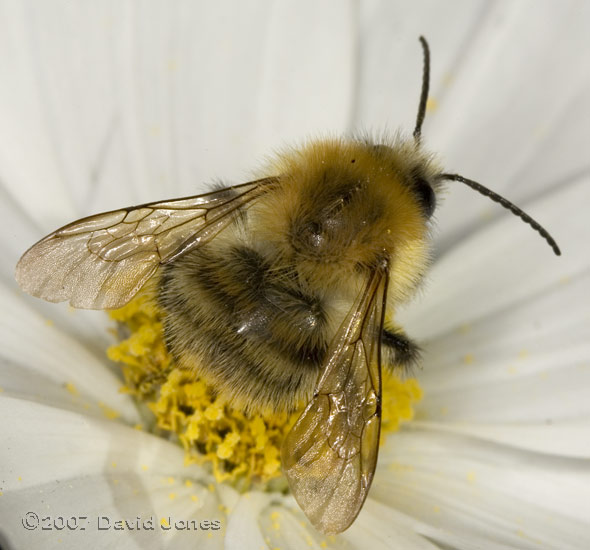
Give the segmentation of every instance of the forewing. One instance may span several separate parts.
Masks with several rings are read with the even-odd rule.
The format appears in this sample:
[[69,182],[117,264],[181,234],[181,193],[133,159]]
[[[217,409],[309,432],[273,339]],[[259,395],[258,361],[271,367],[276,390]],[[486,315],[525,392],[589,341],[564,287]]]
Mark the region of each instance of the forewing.
[[377,459],[381,416],[380,338],[383,322],[383,314],[387,283],[387,269],[376,269],[340,328],[330,346],[327,363],[313,398],[287,436],[282,447],[282,465],[290,487],[299,505],[315,527],[323,533],[334,534],[343,531],[354,521],[364,502],[373,478]]
[[159,265],[207,242],[231,222],[236,211],[252,202],[269,188],[276,178],[267,178],[197,196],[146,204],[104,213],[81,219],[59,229],[32,246],[21,258],[16,267],[16,279],[23,291],[52,302],[70,301],[73,307],[95,309],[108,309],[121,307],[130,300],[155,272]]

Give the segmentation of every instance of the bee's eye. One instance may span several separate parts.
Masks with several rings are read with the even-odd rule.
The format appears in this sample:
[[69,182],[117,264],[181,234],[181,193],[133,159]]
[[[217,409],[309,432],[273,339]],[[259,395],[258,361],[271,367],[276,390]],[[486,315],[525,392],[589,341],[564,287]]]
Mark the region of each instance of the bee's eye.
[[420,177],[416,177],[414,180],[414,189],[420,205],[426,218],[430,218],[435,210],[436,202],[436,197],[431,185],[424,179]]

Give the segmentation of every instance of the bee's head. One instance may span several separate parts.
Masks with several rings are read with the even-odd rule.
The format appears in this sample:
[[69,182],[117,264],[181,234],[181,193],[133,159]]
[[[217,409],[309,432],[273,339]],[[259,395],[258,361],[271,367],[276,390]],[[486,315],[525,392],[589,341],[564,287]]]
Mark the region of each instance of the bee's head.
[[410,140],[397,138],[393,143],[368,144],[379,165],[384,167],[391,172],[392,177],[410,191],[420,210],[423,221],[428,221],[434,214],[437,203],[437,195],[441,188],[441,183],[439,177],[440,167],[431,154],[424,152],[417,142]]

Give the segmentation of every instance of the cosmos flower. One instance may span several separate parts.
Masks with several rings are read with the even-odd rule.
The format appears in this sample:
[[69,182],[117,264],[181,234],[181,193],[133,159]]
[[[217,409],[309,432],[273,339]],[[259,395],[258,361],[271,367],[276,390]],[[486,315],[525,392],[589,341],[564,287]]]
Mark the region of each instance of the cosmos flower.
[[[2,211],[0,301],[0,547],[5,548],[282,548],[524,549],[590,547],[590,261],[587,206],[590,199],[589,8],[587,2],[323,2],[125,3],[113,2],[2,3],[0,23],[0,207]],[[369,497],[354,526],[335,538],[315,533],[291,497],[278,492],[253,490],[241,493],[195,464],[185,466],[182,446],[151,433],[150,413],[121,391],[120,369],[106,358],[112,324],[104,313],[76,311],[23,296],[13,281],[13,267],[26,247],[56,227],[81,216],[134,203],[198,193],[218,176],[228,183],[247,181],[253,163],[275,148],[321,133],[343,133],[364,128],[379,132],[413,128],[421,76],[420,33],[428,37],[432,50],[432,95],[423,132],[425,146],[441,154],[445,166],[484,183],[519,204],[548,228],[562,247],[563,257],[555,258],[542,240],[519,220],[469,190],[452,183],[437,211],[436,261],[419,296],[401,313],[399,321],[424,349],[423,367],[416,372],[425,397],[415,406],[415,418],[386,440]],[[197,529],[177,522],[197,518]]]

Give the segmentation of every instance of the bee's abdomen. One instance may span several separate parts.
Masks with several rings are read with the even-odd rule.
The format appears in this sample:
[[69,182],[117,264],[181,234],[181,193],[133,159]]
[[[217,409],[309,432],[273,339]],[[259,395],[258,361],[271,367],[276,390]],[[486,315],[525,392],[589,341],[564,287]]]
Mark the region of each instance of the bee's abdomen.
[[312,395],[327,348],[325,308],[320,297],[305,292],[298,286],[296,274],[287,269],[277,269],[268,263],[260,253],[245,245],[208,245],[181,258],[164,268],[160,286],[160,304],[163,309],[166,340],[170,351],[182,367],[193,369],[221,391],[241,401],[241,405],[252,408],[270,407],[277,410],[289,410]]

